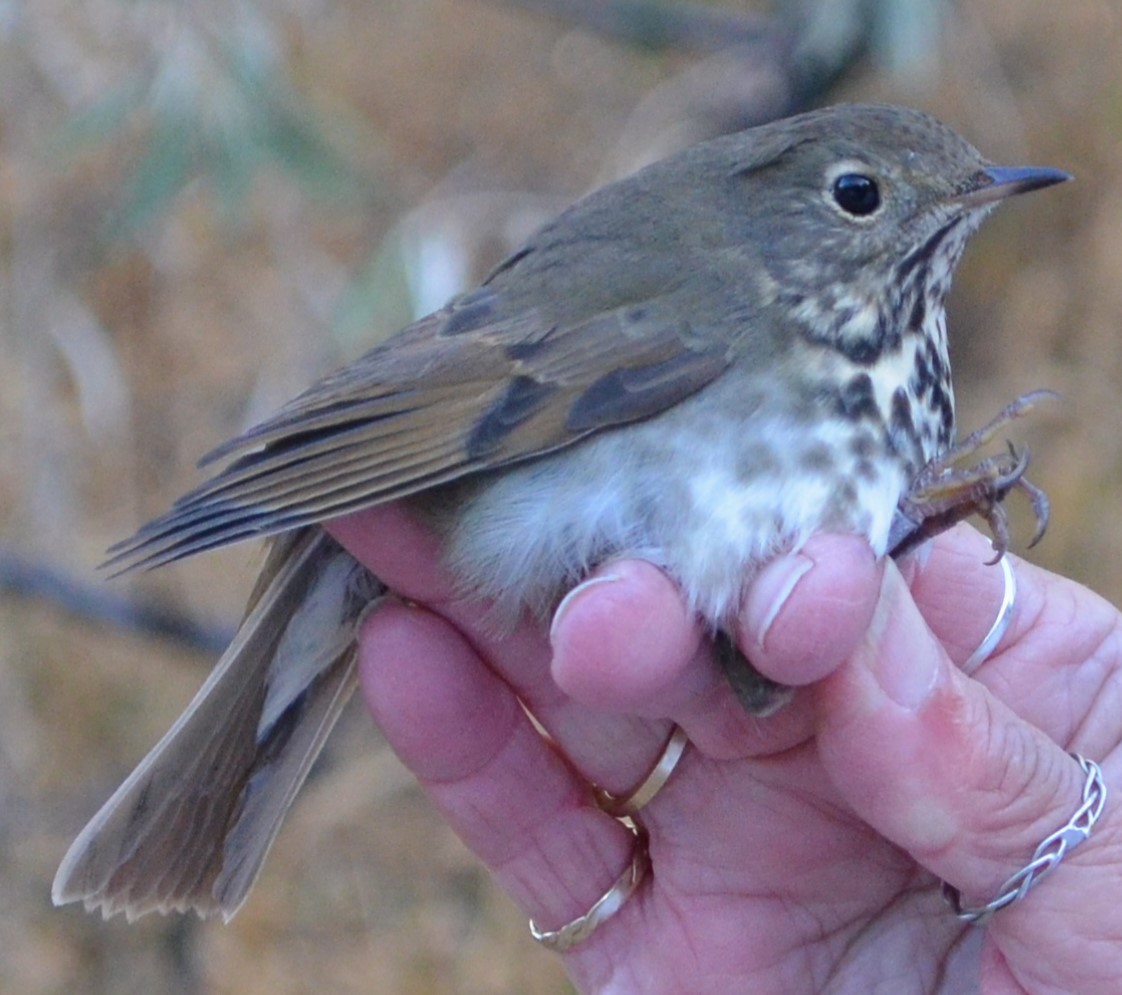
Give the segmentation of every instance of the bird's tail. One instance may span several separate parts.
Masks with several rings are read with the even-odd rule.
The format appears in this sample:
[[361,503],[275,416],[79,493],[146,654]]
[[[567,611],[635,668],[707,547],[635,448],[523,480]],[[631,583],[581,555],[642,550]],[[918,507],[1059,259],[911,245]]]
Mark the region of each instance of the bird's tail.
[[239,632],[201,689],[176,723],[93,818],[70,847],[55,877],[52,894],[55,904],[82,900],[88,910],[99,909],[106,918],[122,911],[130,920],[149,912],[195,911],[201,916],[233,917],[253,884],[287,810],[355,686],[355,631],[362,612],[385,588],[320,529],[309,526],[275,539]]

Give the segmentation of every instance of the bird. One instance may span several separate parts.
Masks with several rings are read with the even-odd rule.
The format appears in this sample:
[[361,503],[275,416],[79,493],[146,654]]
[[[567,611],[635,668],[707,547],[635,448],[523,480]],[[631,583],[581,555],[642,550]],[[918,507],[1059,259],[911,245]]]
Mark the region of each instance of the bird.
[[[151,568],[240,540],[268,537],[270,548],[237,635],[185,712],[81,832],[60,864],[52,892],[56,904],[78,901],[104,915],[178,911],[232,917],[245,900],[292,801],[354,686],[356,624],[387,588],[326,534],[323,521],[400,499],[440,536],[442,555],[463,594],[488,602],[498,629],[525,615],[546,619],[567,591],[609,556],[641,556],[667,571],[712,635],[745,708],[766,716],[791,694],[752,671],[729,637],[745,585],[770,561],[825,530],[860,533],[878,555],[901,549],[976,509],[992,521],[999,556],[1004,542],[1001,500],[1023,481],[1025,459],[1015,451],[960,472],[950,465],[1031,404],[1033,397],[1011,406],[985,430],[957,444],[944,301],[969,236],[1000,200],[1070,178],[1056,168],[995,166],[949,126],[921,111],[885,105],[838,105],[703,142],[594,191],[547,224],[476,286],[313,385],[263,422],[202,458],[213,475],[110,552],[111,571]],[[1045,499],[1032,489],[1039,519]]]

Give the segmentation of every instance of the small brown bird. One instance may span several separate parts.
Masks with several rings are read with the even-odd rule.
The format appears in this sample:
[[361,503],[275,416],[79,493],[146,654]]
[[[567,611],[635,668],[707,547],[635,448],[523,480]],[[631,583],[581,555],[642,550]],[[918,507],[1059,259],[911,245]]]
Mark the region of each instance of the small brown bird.
[[[765,562],[822,530],[860,532],[881,555],[980,508],[993,519],[1001,545],[1000,500],[1022,480],[1023,459],[990,459],[962,478],[947,467],[955,430],[943,301],[967,239],[999,199],[1067,179],[1056,169],[994,167],[952,130],[923,113],[884,106],[840,106],[700,144],[597,191],[564,212],[474,289],[306,391],[269,420],[204,458],[225,467],[112,552],[116,569],[154,566],[244,538],[277,535],[239,633],[186,712],[80,834],[57,872],[53,899],[134,917],[153,910],[233,915],[246,897],[288,807],[354,686],[354,629],[362,610],[385,588],[316,526],[329,517],[405,497],[440,531],[446,558],[466,593],[493,600],[502,621],[528,611],[546,616],[569,588],[606,556],[647,557],[667,570],[731,655],[727,637],[745,585]],[[782,690],[742,669],[737,687],[747,706],[763,714],[782,700]]]

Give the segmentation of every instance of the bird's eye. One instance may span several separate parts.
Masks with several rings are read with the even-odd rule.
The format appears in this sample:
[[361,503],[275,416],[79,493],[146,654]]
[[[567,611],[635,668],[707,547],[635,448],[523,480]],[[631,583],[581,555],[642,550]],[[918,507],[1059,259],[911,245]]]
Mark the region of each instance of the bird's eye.
[[881,204],[880,192],[876,181],[867,175],[856,173],[847,173],[838,177],[833,184],[833,194],[835,201],[842,210],[849,214],[860,217],[865,217],[875,212]]

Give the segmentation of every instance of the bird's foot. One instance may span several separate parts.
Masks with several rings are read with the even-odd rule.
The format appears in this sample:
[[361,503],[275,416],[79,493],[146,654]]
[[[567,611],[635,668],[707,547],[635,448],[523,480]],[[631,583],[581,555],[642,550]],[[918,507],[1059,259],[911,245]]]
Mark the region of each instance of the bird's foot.
[[983,458],[973,465],[962,467],[955,465],[973,455],[990,442],[1006,426],[1027,414],[1042,400],[1057,397],[1052,391],[1040,390],[1023,395],[1005,408],[991,421],[956,444],[922,468],[898,506],[890,533],[888,547],[891,555],[900,556],[973,514],[979,515],[986,523],[991,533],[995,564],[1005,553],[1010,543],[1009,520],[1003,502],[1013,490],[1019,491],[1029,499],[1036,524],[1030,547],[1039,541],[1047,528],[1050,507],[1046,494],[1024,477],[1031,460],[1027,448],[1018,449],[1008,442],[1006,452]]

